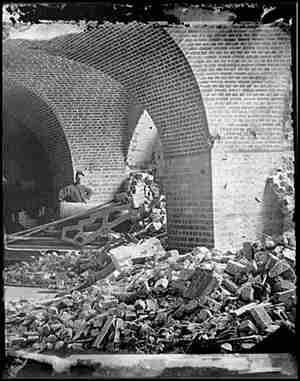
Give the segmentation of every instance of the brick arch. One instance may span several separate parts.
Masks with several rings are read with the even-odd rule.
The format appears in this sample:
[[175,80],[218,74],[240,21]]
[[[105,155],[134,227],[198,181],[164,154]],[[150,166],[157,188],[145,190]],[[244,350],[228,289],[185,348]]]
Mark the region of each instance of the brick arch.
[[49,165],[49,169],[53,178],[53,186],[55,193],[61,187],[73,181],[73,167],[72,160],[68,144],[62,127],[57,117],[47,102],[31,90],[16,81],[9,79],[7,75],[4,75],[3,86],[3,113],[12,116],[16,122],[21,124],[30,130],[35,136],[43,148]]
[[23,85],[42,97],[52,107],[62,126],[68,142],[71,153],[74,169],[84,171],[84,183],[94,190],[91,203],[101,203],[110,201],[126,175],[125,170],[126,148],[128,143],[127,124],[128,109],[130,98],[129,94],[120,83],[101,71],[63,57],[51,55],[37,47],[35,41],[17,40],[7,40],[4,45],[4,59],[5,75]]
[[189,64],[179,47],[163,28],[145,24],[131,23],[126,25],[112,24],[107,23],[92,31],[73,35],[58,37],[46,42],[41,42],[37,45],[49,53],[65,57],[88,65],[109,74],[113,78],[122,83],[125,87],[148,111],[159,130],[164,147],[164,152],[167,157],[173,157],[179,154],[183,155],[206,151],[210,148],[210,135],[208,129],[205,111],[199,87]]
[[71,61],[80,63],[106,73],[123,85],[125,89],[147,109],[159,132],[164,154],[164,176],[163,181],[167,199],[169,247],[185,251],[199,244],[210,247],[214,246],[214,233],[212,195],[211,140],[208,128],[205,110],[199,87],[191,68],[182,51],[168,33],[162,28],[147,24],[132,23],[125,25],[107,23],[92,31],[60,37],[47,41],[37,42],[35,46],[51,55],[67,58]]

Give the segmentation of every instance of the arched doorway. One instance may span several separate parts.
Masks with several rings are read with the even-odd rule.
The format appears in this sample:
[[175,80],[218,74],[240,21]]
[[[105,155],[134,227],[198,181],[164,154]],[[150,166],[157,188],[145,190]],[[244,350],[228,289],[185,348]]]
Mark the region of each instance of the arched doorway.
[[47,41],[34,41],[30,45],[48,55],[67,59],[105,73],[123,85],[127,92],[136,99],[148,111],[158,130],[163,145],[166,173],[164,180],[164,187],[166,194],[168,217],[168,233],[170,246],[185,250],[196,245],[213,246],[213,221],[211,167],[211,159],[210,154],[212,142],[208,129],[205,111],[199,87],[191,68],[180,48],[164,29],[156,26],[136,23],[122,25],[106,23],[93,31],[60,37]]
[[[4,219],[8,232],[24,229],[24,223],[33,225],[46,222],[50,219],[58,217],[58,190],[63,186],[73,181],[73,168],[69,149],[62,129],[56,117],[46,102],[30,91],[16,82],[4,80],[3,113],[3,139],[2,143],[3,163],[3,174],[8,181],[4,192]],[[26,218],[20,221],[20,214],[26,213]]]

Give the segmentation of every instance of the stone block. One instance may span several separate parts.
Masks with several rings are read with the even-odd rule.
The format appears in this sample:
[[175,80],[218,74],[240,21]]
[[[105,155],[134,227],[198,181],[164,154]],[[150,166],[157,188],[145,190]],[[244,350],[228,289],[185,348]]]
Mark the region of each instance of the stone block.
[[256,306],[250,310],[250,313],[257,327],[261,329],[261,330],[265,330],[268,326],[272,324],[272,320],[270,316],[267,312],[263,306]]
[[222,286],[226,289],[230,291],[231,293],[235,294],[238,290],[238,286],[231,280],[227,278],[224,278],[222,281]]
[[281,276],[285,279],[294,282],[296,281],[296,275],[294,271],[290,265],[284,260],[280,260],[271,268],[269,272],[269,276],[270,278],[274,278],[280,275]]
[[252,321],[247,319],[247,320],[242,321],[239,327],[239,331],[248,334],[256,334],[257,332],[257,330],[255,326]]
[[194,272],[191,278],[191,282],[190,286],[186,289],[184,293],[184,297],[189,298],[201,297],[205,297],[211,293],[214,289],[218,287],[219,283],[220,283],[216,273],[213,271],[200,268],[197,268]]
[[247,260],[252,261],[254,254],[254,252],[252,246],[250,242],[244,242],[243,245],[242,249],[242,253]]
[[254,290],[251,284],[245,284],[239,289],[240,299],[246,302],[253,302],[254,300]]
[[236,261],[231,260],[229,261],[228,261],[225,271],[231,275],[236,276],[238,276],[247,272],[247,266]]

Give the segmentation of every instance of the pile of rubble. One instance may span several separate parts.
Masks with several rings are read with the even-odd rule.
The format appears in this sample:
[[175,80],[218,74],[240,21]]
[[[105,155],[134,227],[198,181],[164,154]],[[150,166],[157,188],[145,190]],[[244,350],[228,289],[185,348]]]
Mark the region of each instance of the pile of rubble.
[[204,247],[197,247],[187,254],[181,255],[175,250],[165,251],[158,239],[153,238],[143,244],[142,250],[130,251],[120,247],[112,254],[121,266],[109,278],[97,282],[92,286],[81,292],[77,291],[46,301],[34,303],[25,300],[6,304],[6,347],[12,349],[29,348],[39,352],[77,352],[83,351],[141,353],[186,353],[196,338],[204,352],[209,343],[214,342],[214,352],[246,352],[284,324],[294,329],[295,325],[296,298],[295,249],[291,238],[285,236],[276,242],[267,237],[262,241],[252,243],[244,243],[242,249],[235,253],[228,252],[222,253],[214,249],[210,250]]
[[91,275],[100,271],[106,266],[110,258],[103,253],[100,256],[98,250],[86,250],[81,252],[77,251],[70,251],[62,253],[53,251],[51,252],[43,253],[38,257],[34,257],[29,261],[18,262],[4,267],[3,272],[3,278],[5,286],[20,286],[35,287],[62,290],[70,290],[84,284]]

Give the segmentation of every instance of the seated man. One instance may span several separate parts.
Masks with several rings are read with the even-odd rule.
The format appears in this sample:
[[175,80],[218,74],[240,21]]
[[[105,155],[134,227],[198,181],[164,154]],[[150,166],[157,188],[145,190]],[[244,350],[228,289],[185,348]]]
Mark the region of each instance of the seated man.
[[84,176],[84,175],[81,171],[77,171],[76,173],[75,180],[74,184],[69,185],[61,189],[59,193],[59,201],[73,202],[77,202],[86,203],[90,198],[92,194],[92,189],[80,184],[81,178],[80,180],[80,176]]

